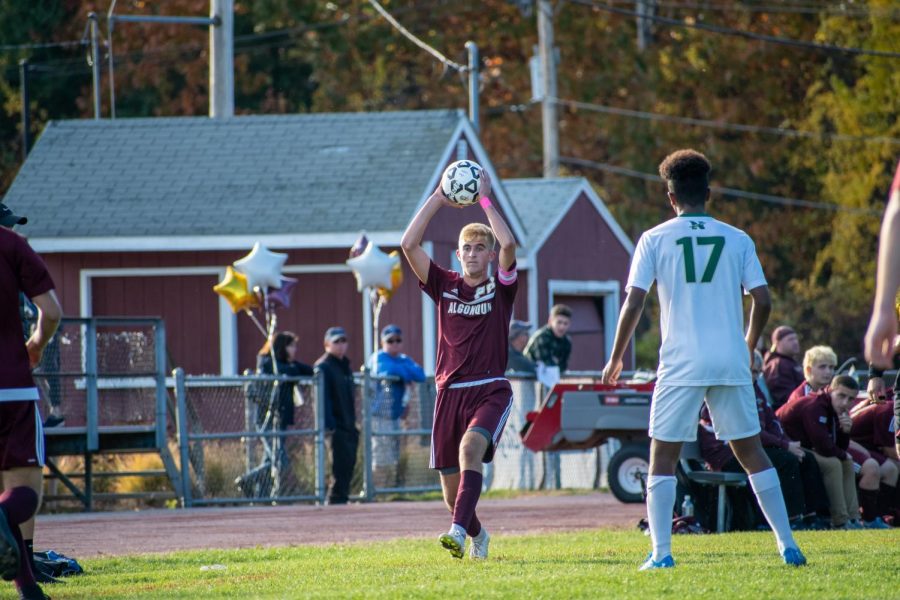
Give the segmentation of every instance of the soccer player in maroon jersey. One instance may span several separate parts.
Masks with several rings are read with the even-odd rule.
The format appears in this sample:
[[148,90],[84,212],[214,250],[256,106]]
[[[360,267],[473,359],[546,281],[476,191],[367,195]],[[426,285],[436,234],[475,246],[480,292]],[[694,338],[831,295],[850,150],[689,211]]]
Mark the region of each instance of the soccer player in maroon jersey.
[[[456,253],[462,267],[462,274],[444,269],[435,264],[421,246],[423,235],[432,218],[443,206],[458,207],[446,199],[439,185],[412,220],[402,238],[401,247],[423,290],[438,305],[438,343],[435,379],[438,392],[435,406],[430,467],[439,470],[445,502],[452,513],[452,524],[449,532],[440,536],[440,543],[456,558],[463,558],[467,533],[472,539],[470,557],[487,558],[489,536],[478,520],[475,510],[481,492],[483,463],[490,462],[512,406],[512,390],[504,375],[507,362],[507,338],[517,287],[515,256],[515,238],[499,212],[489,201],[490,183],[487,173],[482,171],[482,197],[480,204],[491,226],[473,222],[461,230]],[[489,265],[498,255],[495,249],[495,238],[499,245],[499,266],[496,276],[489,275]]]

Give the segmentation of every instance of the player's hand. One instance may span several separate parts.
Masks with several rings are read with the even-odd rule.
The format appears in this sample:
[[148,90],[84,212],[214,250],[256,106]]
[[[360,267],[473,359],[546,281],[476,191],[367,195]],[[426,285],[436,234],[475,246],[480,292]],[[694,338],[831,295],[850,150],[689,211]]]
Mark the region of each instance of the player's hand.
[[801,461],[805,458],[805,453],[802,449],[799,441],[793,441],[789,443],[788,451],[795,456]]
[[895,338],[898,333],[898,325],[897,318],[893,311],[883,309],[874,311],[865,337],[864,347],[866,359],[875,366],[887,369],[892,366],[892,360],[895,349]]
[[849,414],[845,412],[839,415],[839,423],[841,430],[845,433],[849,434],[852,427],[852,419]]
[[481,177],[480,196],[485,197],[489,197],[492,189],[492,185],[490,177],[487,172],[483,167],[481,173]]
[[873,377],[868,380],[867,389],[868,399],[869,403],[879,403],[886,400],[885,385],[884,379],[881,377]]
[[30,368],[35,369],[39,364],[42,357],[44,347],[40,344],[32,337],[26,343],[26,348],[28,355]]
[[623,368],[623,364],[621,360],[615,360],[611,359],[604,367],[601,380],[603,384],[610,385],[615,385],[617,382]]
[[429,201],[433,199],[440,202],[445,206],[458,209],[463,207],[452,202],[447,198],[443,191],[439,182],[436,188],[429,198]]

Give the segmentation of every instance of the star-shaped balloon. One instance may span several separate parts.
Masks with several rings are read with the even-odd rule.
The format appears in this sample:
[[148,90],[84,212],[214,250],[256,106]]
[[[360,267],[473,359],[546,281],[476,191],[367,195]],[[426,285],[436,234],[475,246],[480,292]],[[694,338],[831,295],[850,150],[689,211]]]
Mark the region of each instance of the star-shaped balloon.
[[257,241],[248,255],[234,262],[234,266],[237,270],[246,275],[248,288],[251,290],[256,287],[277,289],[281,288],[282,269],[287,259],[287,254],[272,252]]
[[354,258],[362,254],[368,245],[369,242],[364,232],[362,232],[359,237],[354,243],[350,250],[349,255],[350,258]]
[[390,288],[392,271],[395,265],[399,263],[399,256],[390,256],[381,251],[379,247],[370,241],[364,252],[357,257],[348,259],[346,263],[352,270],[356,277],[359,292],[368,287],[381,287]]
[[280,305],[286,308],[289,308],[291,301],[291,296],[294,288],[298,282],[298,279],[287,277],[281,277],[281,288],[273,290],[268,293],[268,298],[271,305]]
[[395,292],[401,285],[403,281],[403,273],[402,264],[399,258],[399,252],[395,250],[388,255],[399,259],[392,269],[391,276],[391,284],[390,288],[379,287],[377,290],[378,294],[383,298],[385,302],[389,301]]
[[225,277],[221,282],[213,287],[213,290],[225,299],[229,304],[234,314],[257,305],[257,300],[256,295],[249,290],[247,283],[247,277],[230,266],[227,268]]

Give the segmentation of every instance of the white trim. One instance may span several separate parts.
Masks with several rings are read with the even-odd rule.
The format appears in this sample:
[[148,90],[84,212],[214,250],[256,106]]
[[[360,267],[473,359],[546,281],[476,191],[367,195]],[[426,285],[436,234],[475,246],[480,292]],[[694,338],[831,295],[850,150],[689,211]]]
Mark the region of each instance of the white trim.
[[634,245],[609,211],[604,203],[586,179],[578,178],[581,180],[578,187],[572,196],[564,203],[563,207],[554,218],[550,225],[544,229],[543,235],[533,244],[533,248],[528,248],[533,255],[544,245],[571,209],[574,204],[583,192],[620,243],[626,250],[630,257],[634,253]]
[[344,263],[329,263],[327,264],[286,265],[282,269],[283,273],[305,274],[328,273],[352,272],[352,269]]
[[607,360],[612,352],[618,320],[620,305],[620,289],[621,283],[617,280],[561,280],[549,279],[548,284],[548,305],[553,306],[555,295],[602,296],[604,301],[603,307],[604,335],[604,350]]
[[[436,358],[436,341],[437,337],[436,328],[436,307],[422,291],[419,295],[421,305],[422,329],[423,368],[427,376],[433,376],[435,372]],[[434,249],[434,245],[432,241],[423,241],[421,245],[426,254],[433,259]],[[418,280],[416,279],[413,284],[418,286]]]
[[527,319],[535,329],[543,325],[539,318],[539,274],[537,265],[536,252],[532,251],[529,256],[529,262],[534,266],[528,271],[527,294],[527,307],[528,315]]
[[369,288],[365,288],[361,293],[362,301],[363,339],[363,364],[367,363],[368,358],[372,352],[373,344],[373,335],[374,319],[373,308],[369,292]]
[[499,381],[507,381],[506,377],[496,377],[466,382],[455,383],[448,386],[448,389],[460,389],[480,386]]
[[[194,250],[238,250],[251,248],[257,241],[270,248],[304,249],[309,248],[344,248],[352,246],[359,236],[358,232],[348,232],[344,231],[303,234],[250,234],[215,236],[156,236],[90,237],[53,237],[49,238],[35,237],[29,238],[29,244],[39,253],[150,251],[159,252]],[[403,231],[366,232],[367,238],[378,245],[399,247]]]
[[37,387],[31,386],[33,387],[11,388],[0,389],[0,402],[25,401],[39,401],[40,399],[39,393]]

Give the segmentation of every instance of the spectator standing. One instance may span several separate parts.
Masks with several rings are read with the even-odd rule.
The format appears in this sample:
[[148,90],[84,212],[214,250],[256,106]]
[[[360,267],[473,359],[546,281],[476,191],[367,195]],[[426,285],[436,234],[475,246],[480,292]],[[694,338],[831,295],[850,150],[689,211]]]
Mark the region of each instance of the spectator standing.
[[804,382],[803,369],[795,358],[800,352],[799,338],[794,330],[790,327],[782,325],[776,328],[771,335],[772,346],[765,359],[764,370],[765,381],[773,402],[773,408],[777,411],[787,400],[791,392]]
[[[44,458],[43,432],[37,404],[40,396],[30,372],[39,362],[61,319],[61,309],[54,290],[54,284],[44,263],[21,236],[6,227],[0,227],[0,354],[3,358],[0,362],[0,481],[2,485],[0,496],[0,577],[14,581],[20,596],[28,600],[46,598],[34,577],[31,556],[35,514],[40,504]],[[23,343],[19,293],[24,293],[37,307],[37,323],[31,336]],[[3,209],[3,222],[19,223],[21,219]]]
[[[676,491],[675,468],[684,442],[697,439],[697,416],[704,401],[709,407],[717,438],[728,442],[747,474],[756,499],[775,535],[778,551],[786,565],[799,566],[807,564],[793,537],[777,473],[761,445],[750,369],[753,351],[771,310],[771,298],[753,241],[745,232],[711,217],[704,211],[710,194],[709,179],[711,165],[703,154],[687,148],[668,155],[658,168],[667,185],[667,198],[676,217],[642,233],[636,247],[626,287],[627,295],[617,325],[613,349],[603,372],[602,383],[615,384],[622,370],[624,354],[642,313],[647,295],[655,281],[659,298],[661,335],[660,364],[651,405],[649,435],[651,439],[649,472],[647,484],[647,510],[653,548],[640,570],[675,567],[671,552],[672,517]],[[744,333],[744,312],[741,293],[742,288],[752,296],[749,325]]]
[[402,352],[403,346],[403,334],[401,328],[394,324],[388,324],[381,332],[381,350],[371,356],[367,365],[371,373],[377,377],[393,377],[398,379],[393,381],[380,381],[375,390],[375,398],[371,408],[373,466],[376,472],[395,470],[394,474],[398,486],[400,474],[398,468],[400,453],[400,438],[393,435],[378,435],[400,432],[400,419],[406,417],[408,410],[409,387],[414,382],[424,382],[425,376],[423,368],[411,358]]
[[551,309],[547,324],[536,331],[529,339],[523,353],[536,364],[539,375],[542,371],[550,369],[549,380],[555,383],[554,379],[558,381],[560,375],[567,370],[572,348],[571,338],[567,334],[571,324],[572,313],[571,308],[563,304],[556,304]]
[[324,338],[325,353],[314,364],[324,374],[324,387],[322,391],[324,399],[325,424],[326,430],[331,431],[333,482],[328,499],[328,504],[344,504],[348,502],[352,476],[356,461],[359,438],[359,432],[356,426],[354,379],[349,360],[346,356],[348,345],[348,337],[343,327],[335,326],[327,329]]
[[[315,373],[312,367],[296,360],[298,338],[293,332],[285,331],[276,334],[270,343],[268,342],[261,348],[257,357],[257,371],[262,374],[292,377],[311,376]],[[295,423],[294,417],[296,381],[279,382],[274,408],[278,417],[279,429],[286,429]]]
[[507,373],[525,374],[534,375],[536,371],[534,362],[525,355],[523,351],[529,340],[529,332],[531,328],[531,324],[520,320],[512,320],[510,324],[509,335],[509,342],[507,366]]

